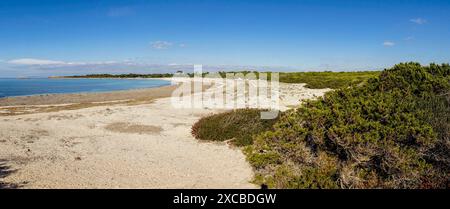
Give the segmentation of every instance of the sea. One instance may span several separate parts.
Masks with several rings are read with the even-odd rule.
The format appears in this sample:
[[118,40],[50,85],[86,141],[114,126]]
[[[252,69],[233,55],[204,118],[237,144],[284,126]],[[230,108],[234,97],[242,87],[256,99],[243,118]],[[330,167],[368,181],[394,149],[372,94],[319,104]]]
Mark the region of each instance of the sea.
[[20,79],[0,78],[0,98],[7,97],[37,95],[53,94],[76,93],[108,92],[113,91],[137,89],[160,87],[170,85],[170,81],[151,79],[52,79],[44,78]]

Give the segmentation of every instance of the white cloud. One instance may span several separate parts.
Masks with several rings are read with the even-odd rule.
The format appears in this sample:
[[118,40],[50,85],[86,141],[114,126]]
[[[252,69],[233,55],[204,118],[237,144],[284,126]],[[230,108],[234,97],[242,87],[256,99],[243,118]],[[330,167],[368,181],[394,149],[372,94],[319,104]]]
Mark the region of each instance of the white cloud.
[[182,43],[180,43],[179,46],[181,48],[185,48],[186,46],[186,44]]
[[409,36],[405,38],[405,41],[410,41],[415,40],[415,37],[413,36]]
[[27,58],[24,58],[20,59],[16,59],[8,61],[9,64],[22,65],[59,65],[68,64],[68,63],[60,61],[49,60],[39,59]]
[[165,41],[154,41],[156,42],[151,42],[151,46],[152,48],[161,50],[162,49],[166,49],[170,48],[173,44],[173,43]]
[[420,18],[413,18],[415,19],[410,19],[410,22],[420,25],[426,24],[428,21],[426,19]]
[[7,61],[8,64],[18,65],[35,66],[57,67],[68,66],[81,66],[104,65],[125,64],[130,63],[127,61],[122,62],[116,61],[108,61],[88,62],[69,62],[63,61],[47,60],[43,59],[27,58],[19,58],[21,59],[16,59]]
[[391,41],[385,41],[383,44],[383,46],[387,47],[391,47],[395,46],[395,43]]

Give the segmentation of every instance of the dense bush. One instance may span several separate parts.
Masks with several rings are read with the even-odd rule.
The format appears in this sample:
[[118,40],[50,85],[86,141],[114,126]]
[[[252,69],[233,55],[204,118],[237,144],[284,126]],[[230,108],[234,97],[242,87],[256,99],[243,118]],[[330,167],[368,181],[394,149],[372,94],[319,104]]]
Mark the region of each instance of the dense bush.
[[[328,88],[335,89],[347,87],[353,85],[357,85],[365,82],[371,78],[375,78],[380,75],[380,71],[362,71],[360,72],[283,72],[279,73],[279,81],[283,83],[305,83],[307,88],[316,89],[321,89]],[[260,72],[243,71],[239,72],[219,72],[221,77],[226,77],[227,73],[236,74],[246,75],[249,73],[254,73],[257,79],[259,78]],[[267,79],[271,80],[271,72],[267,72]]]
[[416,63],[398,64],[391,69],[383,71],[379,77],[369,79],[368,83],[350,88],[344,88],[326,94],[323,99],[308,102],[297,109],[288,112],[274,125],[274,129],[256,136],[254,145],[245,148],[249,160],[256,170],[256,182],[267,185],[272,188],[445,188],[449,186],[450,134],[450,66],[446,64],[442,65],[432,65],[424,67]]
[[239,146],[243,146],[252,144],[253,136],[259,133],[271,130],[276,120],[260,120],[260,114],[261,110],[253,109],[240,109],[224,113],[218,114],[203,118],[196,123],[192,128],[192,133],[196,138],[201,140],[220,141],[232,140],[233,144]]
[[371,78],[377,77],[381,73],[378,71],[369,71],[365,72],[305,72],[285,73],[281,73],[279,78],[280,82],[289,83],[307,83],[306,87],[314,89],[320,89],[327,88],[336,89],[350,86],[359,84],[364,82]]

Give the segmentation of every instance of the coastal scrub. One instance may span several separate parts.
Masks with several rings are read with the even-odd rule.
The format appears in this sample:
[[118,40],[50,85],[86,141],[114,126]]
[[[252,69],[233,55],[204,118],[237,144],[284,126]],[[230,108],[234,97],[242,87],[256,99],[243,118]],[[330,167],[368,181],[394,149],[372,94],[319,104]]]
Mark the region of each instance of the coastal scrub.
[[450,68],[448,64],[440,65],[432,64],[426,68],[417,63],[407,63],[398,65],[381,73],[379,77],[371,79],[364,85],[340,89],[326,94],[322,99],[307,102],[302,106],[285,114],[274,126],[273,130],[256,135],[254,144],[246,149],[248,159],[256,171],[255,181],[260,184],[265,184],[272,188],[445,188],[449,187],[450,151],[450,96]]

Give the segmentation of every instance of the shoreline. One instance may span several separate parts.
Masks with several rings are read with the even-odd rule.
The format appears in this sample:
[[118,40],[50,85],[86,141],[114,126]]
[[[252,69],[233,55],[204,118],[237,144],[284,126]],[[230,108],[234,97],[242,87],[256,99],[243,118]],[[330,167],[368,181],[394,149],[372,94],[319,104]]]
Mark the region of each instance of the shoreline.
[[[140,79],[157,80],[170,81],[168,85],[157,87],[101,92],[67,93],[44,94],[25,96],[17,96],[0,98],[0,116],[8,116],[32,114],[46,112],[56,112],[66,110],[73,110],[101,106],[126,105],[147,104],[153,102],[157,99],[171,97],[173,92],[183,83],[190,82],[190,84],[204,81],[202,91],[215,86],[210,83],[223,83],[225,79],[214,79],[202,78],[201,80],[193,78],[137,78]],[[311,89],[304,87],[306,84],[292,84],[280,82],[280,110],[284,111],[298,105],[302,100],[307,99],[315,98],[332,89]],[[136,78],[124,78],[127,79],[138,79]]]
[[[191,126],[201,118],[217,112],[219,110],[203,109],[180,109],[172,107],[170,94],[177,85],[167,87],[155,88],[143,91],[146,96],[155,98],[138,104],[122,103],[115,105],[105,104],[72,109],[66,105],[56,111],[45,111],[49,106],[44,105],[40,111],[22,115],[8,115],[0,119],[0,149],[5,151],[0,153],[1,166],[17,171],[0,178],[0,187],[19,188],[53,188],[57,189],[106,188],[203,188],[229,188],[255,189],[255,185],[251,183],[253,172],[240,149],[236,149],[224,143],[206,143],[195,140],[191,134]],[[161,88],[168,90],[161,93]],[[28,104],[24,109],[31,108]],[[161,94],[156,99],[155,94]],[[52,95],[55,99],[59,95]],[[130,94],[129,90],[124,93]],[[154,94],[149,95],[152,90]]]
[[108,102],[112,102],[122,100],[131,100],[149,98],[155,98],[169,97],[171,93],[178,85],[164,85],[164,86],[145,88],[122,90],[115,91],[95,92],[66,93],[61,93],[41,94],[21,96],[16,96],[4,97],[0,98],[0,107],[32,106],[45,105],[59,105],[79,103],[89,103]]
[[170,105],[170,97],[156,99],[150,103],[134,105],[102,105],[93,107],[32,114],[7,116],[0,119],[0,153],[1,165],[6,168],[14,169],[15,172],[0,178],[0,184],[15,188],[53,188],[57,189],[92,188],[193,188],[257,188],[250,182],[253,175],[251,168],[240,150],[230,147],[225,143],[204,143],[194,139],[190,132],[192,124],[202,117],[216,112],[215,110],[195,109],[177,109]]
[[[68,93],[52,93],[32,94],[26,95],[8,96],[0,97],[0,107],[5,106],[4,104],[4,100],[8,100],[17,101],[24,100],[25,98],[40,97],[51,97],[59,95],[78,95],[101,94],[110,94],[119,92],[129,92],[133,93],[133,91],[137,92],[138,91],[143,91],[147,90],[160,88],[174,86],[174,84],[170,83],[169,84],[151,87],[132,88],[128,89],[118,90],[94,91],[66,92]],[[76,79],[97,79],[120,80],[150,80],[147,78],[63,78],[65,77],[59,78],[55,78],[49,77],[47,78],[32,78],[35,79],[48,79],[52,80],[67,79],[71,79],[69,80]],[[154,79],[150,79],[152,80],[171,81],[168,79],[160,78],[156,78]],[[15,78],[10,78],[13,79],[17,79]],[[27,104],[22,104],[25,105],[29,105]]]
[[[0,163],[3,167],[16,170],[0,179],[0,185],[6,185],[12,188],[139,188],[244,188],[256,189],[258,187],[252,183],[254,173],[241,149],[236,148],[224,142],[203,142],[195,139],[191,133],[192,125],[203,117],[224,111],[220,109],[200,108],[179,109],[172,105],[171,94],[181,82],[196,83],[196,79],[171,79],[173,85],[143,90],[131,90],[108,93],[67,94],[42,96],[31,96],[14,100],[10,98],[7,104],[3,99],[3,104],[25,105],[21,106],[0,106],[0,151]],[[281,84],[280,88],[283,105],[298,104],[300,99],[307,99],[322,95],[327,89],[317,90],[304,88],[304,84]],[[204,84],[203,89],[214,88]]]

